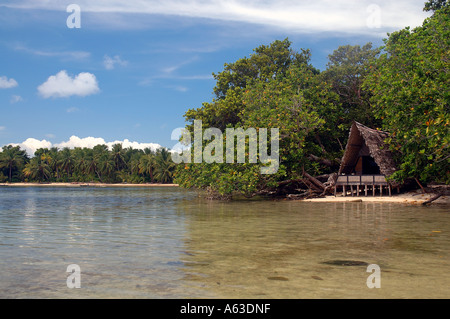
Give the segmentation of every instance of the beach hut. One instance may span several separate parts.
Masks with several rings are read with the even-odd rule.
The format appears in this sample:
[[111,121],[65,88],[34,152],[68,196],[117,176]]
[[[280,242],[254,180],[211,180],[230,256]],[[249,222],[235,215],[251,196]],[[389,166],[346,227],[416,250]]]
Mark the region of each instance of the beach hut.
[[355,195],[354,191],[356,190],[356,196],[358,196],[363,189],[366,197],[370,188],[374,197],[377,189],[382,197],[384,187],[391,197],[392,187],[399,186],[388,182],[385,178],[395,172],[396,168],[392,154],[384,140],[390,135],[386,132],[372,129],[354,121],[349,132],[349,137],[341,163],[335,185],[334,193],[336,197],[337,188],[342,186],[343,196],[347,196],[347,190],[350,190],[351,196]]

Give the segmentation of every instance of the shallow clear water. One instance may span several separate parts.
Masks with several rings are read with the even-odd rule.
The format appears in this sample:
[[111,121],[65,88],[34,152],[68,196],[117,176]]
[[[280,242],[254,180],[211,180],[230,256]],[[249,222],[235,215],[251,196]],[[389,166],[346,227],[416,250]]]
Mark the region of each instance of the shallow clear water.
[[[383,203],[309,203],[293,201],[259,201],[213,202],[200,199],[196,193],[176,188],[76,188],[2,187],[0,191],[0,298],[297,298],[450,298],[450,206],[422,207]],[[379,265],[381,288],[369,289],[366,283],[368,277],[367,266],[345,266],[323,263],[336,260],[350,260]],[[68,289],[66,282],[69,274],[66,270],[70,264],[78,264],[81,270],[81,289]]]

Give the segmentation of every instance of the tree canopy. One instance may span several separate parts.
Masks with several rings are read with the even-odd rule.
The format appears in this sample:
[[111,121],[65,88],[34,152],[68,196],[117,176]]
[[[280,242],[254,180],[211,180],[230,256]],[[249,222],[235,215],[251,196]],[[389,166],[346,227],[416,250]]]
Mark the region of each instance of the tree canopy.
[[[305,171],[316,175],[336,172],[342,157],[350,126],[354,120],[376,129],[382,129],[390,133],[385,145],[394,151],[399,169],[391,178],[401,181],[411,177],[424,182],[450,182],[449,127],[450,127],[448,57],[450,52],[449,43],[449,14],[448,2],[430,0],[423,9],[434,11],[433,15],[424,21],[423,25],[413,30],[406,28],[388,35],[384,47],[374,48],[371,43],[360,46],[342,45],[330,55],[326,70],[321,72],[310,64],[311,52],[305,49],[296,52],[288,39],[275,41],[269,45],[263,45],[255,49],[252,55],[224,65],[224,70],[214,75],[216,82],[214,89],[215,98],[210,102],[204,102],[200,108],[188,110],[185,114],[186,128],[193,136],[195,120],[202,120],[203,131],[208,128],[218,128],[227,140],[226,128],[241,128],[247,132],[253,127],[257,130],[279,128],[279,152],[280,162],[277,172],[269,175],[261,174],[260,169],[265,163],[224,163],[220,162],[186,163],[177,166],[174,180],[184,187],[206,189],[227,197],[237,193],[250,197],[254,195],[280,193],[280,187],[298,179]],[[191,145],[192,149],[210,150],[212,141],[203,139],[201,144]],[[251,151],[247,146],[245,155],[250,156]],[[245,141],[252,140],[249,134]]]
[[148,149],[142,150],[130,148],[125,148],[120,144],[115,144],[110,151],[106,145],[98,145],[91,148],[76,148],[72,149],[66,148],[61,149],[55,148],[43,148],[36,150],[31,160],[23,149],[22,151],[19,146],[6,145],[0,153],[0,182],[92,182],[115,183],[171,183],[173,179],[174,163],[168,150],[163,147],[155,151]]
[[449,55],[450,51],[450,8],[446,6],[424,21],[423,25],[412,30],[408,28],[390,34],[389,38],[385,40],[384,53],[374,62],[372,71],[366,82],[366,88],[372,92],[371,102],[376,105],[374,115],[382,121],[383,128],[391,133],[391,137],[388,142],[397,155],[400,168],[394,177],[403,180],[408,177],[417,178],[424,182],[435,180],[450,182],[450,109],[449,105],[450,97]]

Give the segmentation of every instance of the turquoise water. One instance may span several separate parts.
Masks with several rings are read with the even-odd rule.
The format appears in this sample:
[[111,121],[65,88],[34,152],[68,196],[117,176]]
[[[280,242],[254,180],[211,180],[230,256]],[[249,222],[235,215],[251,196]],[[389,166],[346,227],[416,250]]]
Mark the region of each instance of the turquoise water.
[[[220,202],[203,200],[194,192],[176,188],[87,188],[1,187],[0,192],[0,298],[9,298],[450,298],[450,210],[448,206],[421,207],[387,203],[309,203],[293,201],[252,201]],[[69,275],[66,268],[73,263],[80,266],[81,289],[69,289],[66,282]],[[367,264],[379,264],[381,288],[367,288]],[[335,260],[364,262],[355,266],[334,265]]]

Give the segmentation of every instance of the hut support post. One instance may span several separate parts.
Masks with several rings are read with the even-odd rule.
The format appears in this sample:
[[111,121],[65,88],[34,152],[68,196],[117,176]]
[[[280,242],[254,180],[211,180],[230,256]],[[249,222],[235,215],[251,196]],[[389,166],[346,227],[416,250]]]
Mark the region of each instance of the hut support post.
[[392,196],[391,185],[388,185],[389,195],[390,198]]
[[382,187],[384,186],[380,185],[380,197],[382,197],[383,193]]
[[367,197],[368,187],[367,183],[365,186],[365,197]]
[[372,185],[372,189],[373,197],[375,197],[375,185]]
[[346,188],[344,184],[343,187],[343,196],[346,197]]
[[356,196],[360,197],[359,196],[359,185],[357,185],[356,194]]
[[354,194],[353,191],[354,193],[353,186],[353,185],[350,185],[351,195],[353,198]]

